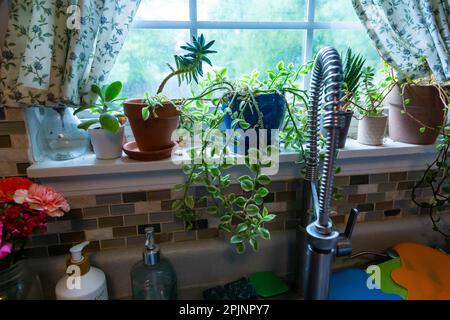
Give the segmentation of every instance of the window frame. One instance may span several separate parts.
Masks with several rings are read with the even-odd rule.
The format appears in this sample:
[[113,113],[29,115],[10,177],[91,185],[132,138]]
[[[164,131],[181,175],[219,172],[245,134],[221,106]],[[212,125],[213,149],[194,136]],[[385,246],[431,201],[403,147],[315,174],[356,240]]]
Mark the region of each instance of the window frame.
[[[272,30],[305,30],[306,34],[304,41],[304,52],[301,63],[305,63],[313,58],[313,48],[314,30],[332,29],[335,30],[361,30],[363,27],[360,22],[327,22],[315,21],[315,16],[316,0],[306,0],[306,21],[219,21],[197,20],[197,0],[189,0],[189,20],[183,21],[153,20],[134,20],[132,28],[141,29],[188,29],[190,32],[190,38],[198,36],[198,30],[209,29],[223,29]],[[309,87],[310,73],[303,80],[303,87],[307,89]]]

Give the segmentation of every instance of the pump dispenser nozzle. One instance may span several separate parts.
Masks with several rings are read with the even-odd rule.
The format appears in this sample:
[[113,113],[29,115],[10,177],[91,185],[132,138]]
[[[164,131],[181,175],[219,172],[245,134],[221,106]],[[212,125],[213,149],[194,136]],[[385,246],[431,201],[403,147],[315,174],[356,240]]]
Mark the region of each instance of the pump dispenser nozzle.
[[149,227],[145,229],[146,240],[145,243],[145,247],[143,252],[143,256],[144,262],[147,265],[154,265],[159,262],[160,254],[159,246],[155,244],[154,237],[154,229],[153,227]]
[[84,258],[82,254],[83,249],[91,242],[87,241],[84,241],[86,242],[83,242],[70,248],[71,258],[71,262],[76,263],[77,263],[81,262]]

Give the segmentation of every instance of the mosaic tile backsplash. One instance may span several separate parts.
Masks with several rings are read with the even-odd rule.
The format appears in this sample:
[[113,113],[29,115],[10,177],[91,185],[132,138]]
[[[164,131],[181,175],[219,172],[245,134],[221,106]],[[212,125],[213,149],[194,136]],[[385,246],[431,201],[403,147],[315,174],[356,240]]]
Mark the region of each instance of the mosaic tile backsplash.
[[[145,228],[150,225],[154,226],[157,233],[156,241],[160,243],[198,240],[219,237],[228,237],[218,230],[219,218],[203,214],[204,218],[195,222],[192,230],[187,230],[184,223],[176,218],[171,210],[171,203],[180,197],[180,193],[168,190],[164,190],[68,197],[72,210],[62,218],[49,221],[47,234],[32,237],[25,252],[30,256],[36,257],[66,254],[73,244],[86,240],[90,241],[89,251],[107,250],[135,246],[142,246],[144,239],[143,233]],[[333,221],[337,224],[344,223],[352,207],[358,208],[361,213],[359,217],[360,222],[383,220],[387,223],[392,219],[399,219],[405,216],[419,214],[419,210],[410,200],[412,188],[421,175],[422,171],[411,171],[368,175],[336,176],[336,185],[340,188],[343,198],[334,203]],[[0,108],[0,177],[25,175],[28,165],[28,143],[22,109]],[[301,181],[297,180],[273,182],[269,187],[270,194],[266,197],[266,207],[273,213],[277,213],[277,219],[265,225],[271,230],[285,230],[294,228],[297,224],[296,217],[301,209]],[[431,196],[431,190],[424,188],[419,191],[424,200]],[[197,211],[204,212],[208,205],[205,201],[197,204]],[[205,194],[205,189],[197,188],[194,194],[199,198]],[[230,192],[236,192],[241,189],[230,185]]]

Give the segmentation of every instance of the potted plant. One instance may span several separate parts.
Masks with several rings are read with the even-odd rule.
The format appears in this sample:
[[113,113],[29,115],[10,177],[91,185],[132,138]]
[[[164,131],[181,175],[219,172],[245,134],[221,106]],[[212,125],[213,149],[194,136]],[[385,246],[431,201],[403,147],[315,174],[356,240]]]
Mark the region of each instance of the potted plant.
[[354,112],[352,109],[352,100],[357,93],[359,89],[364,66],[366,59],[360,54],[354,54],[350,48],[348,48],[345,56],[343,68],[343,84],[344,98],[343,96],[340,109],[343,113],[345,121],[344,127],[340,129],[339,136],[339,141],[338,148],[344,148]]
[[[182,107],[181,118],[181,127],[184,133],[182,140],[185,144],[196,139],[189,137],[197,132],[200,144],[183,145],[187,147],[190,160],[181,167],[186,175],[186,181],[175,186],[175,190],[183,193],[182,198],[173,202],[173,208],[178,218],[185,220],[189,226],[203,214],[196,209],[196,201],[208,201],[207,214],[220,215],[220,229],[231,234],[230,241],[240,253],[244,252],[247,244],[257,251],[259,239],[270,240],[270,231],[266,225],[275,219],[276,215],[270,213],[264,205],[264,199],[269,193],[267,186],[272,181],[266,171],[271,165],[271,158],[266,156],[277,151],[275,145],[264,148],[249,148],[242,157],[246,170],[236,179],[243,192],[230,192],[228,188],[233,181],[227,170],[237,162],[237,156],[228,148],[234,140],[234,135],[222,134],[222,140],[217,141],[217,135],[221,133],[220,127],[228,121],[228,128],[235,133],[238,129],[267,128],[267,123],[277,128],[281,126],[282,137],[290,137],[286,141],[289,146],[302,148],[304,138],[305,113],[302,119],[297,115],[300,101],[307,105],[306,92],[299,89],[295,82],[299,76],[307,73],[311,68],[312,63],[296,69],[292,64],[286,65],[281,61],[275,70],[267,70],[267,79],[261,79],[257,70],[237,81],[231,81],[226,78],[226,69],[218,70],[208,74],[203,81],[199,83],[200,93],[186,102]],[[203,186],[208,194],[196,199],[191,189],[199,186]],[[273,122],[263,120],[271,114],[270,105],[277,116],[282,118]],[[255,116],[245,112],[252,109]]]
[[393,88],[386,98],[386,103],[389,107],[389,135],[392,140],[405,143],[425,145],[434,144],[440,132],[440,130],[445,123],[444,111],[445,107],[442,103],[442,99],[445,95],[445,88],[435,83],[431,76],[426,80],[413,80],[403,75],[404,80],[399,81],[393,68],[386,69],[387,77],[391,79]]
[[361,91],[354,98],[351,103],[356,106],[358,114],[363,117],[359,121],[357,141],[362,144],[369,145],[382,145],[384,139],[387,123],[387,116],[383,113],[384,109],[382,104],[387,93],[390,88],[383,82],[377,85],[375,84],[374,77],[374,68],[370,66],[363,69]]
[[122,87],[122,82],[116,81],[101,88],[94,84],[91,88],[91,92],[98,96],[99,102],[91,105],[83,106],[74,111],[74,115],[86,110],[97,117],[83,121],[77,127],[88,131],[90,136],[94,151],[98,159],[112,159],[121,157],[122,153],[122,147],[124,139],[124,130],[123,123],[126,121],[118,102],[125,100],[119,97]]
[[129,120],[136,142],[137,152],[150,154],[148,158],[144,157],[141,160],[155,160],[170,155],[171,150],[174,145],[171,138],[173,132],[178,126],[180,113],[179,109],[183,100],[172,100],[163,95],[163,91],[166,84],[171,78],[178,77],[179,84],[184,81],[189,84],[193,80],[197,83],[200,76],[203,76],[203,62],[212,65],[208,55],[217,52],[210,49],[215,41],[206,42],[204,36],[200,35],[198,38],[194,37],[192,43],[188,43],[180,48],[187,52],[183,55],[174,55],[175,66],[168,65],[171,71],[163,80],[159,86],[156,95],[152,96],[148,94],[143,98],[131,99],[124,102],[124,107],[125,113]]
[[47,219],[54,217],[60,217],[71,209],[65,199],[52,188],[36,184],[29,180],[24,178],[13,177],[0,180],[0,300],[38,299],[43,298],[39,279],[36,274],[31,272],[24,261],[24,249],[29,237],[33,234],[45,233]]

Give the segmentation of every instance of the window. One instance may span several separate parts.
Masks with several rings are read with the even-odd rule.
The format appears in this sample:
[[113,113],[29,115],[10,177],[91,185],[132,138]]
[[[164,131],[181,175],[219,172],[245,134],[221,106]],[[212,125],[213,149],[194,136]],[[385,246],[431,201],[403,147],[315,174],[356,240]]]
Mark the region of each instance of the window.
[[[262,71],[273,67],[279,60],[300,64],[310,59],[317,50],[326,45],[333,46],[341,52],[351,47],[365,55],[368,64],[380,69],[380,60],[376,51],[372,46],[354,11],[350,0],[183,0],[142,0],[132,28],[110,75],[110,81],[121,80],[124,84],[124,97],[140,97],[147,91],[153,93],[168,70],[166,63],[172,63],[172,55],[177,52],[178,47],[195,35],[202,33],[209,39],[216,39],[215,49],[220,52],[212,56],[214,66],[228,66],[230,77],[237,77],[256,68]],[[171,81],[166,88],[166,94],[175,97],[188,93],[186,87],[178,88],[177,81]]]

